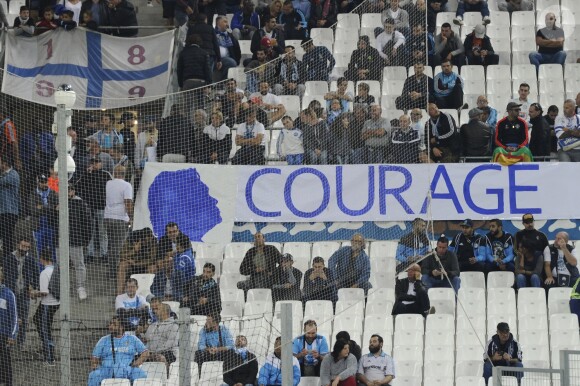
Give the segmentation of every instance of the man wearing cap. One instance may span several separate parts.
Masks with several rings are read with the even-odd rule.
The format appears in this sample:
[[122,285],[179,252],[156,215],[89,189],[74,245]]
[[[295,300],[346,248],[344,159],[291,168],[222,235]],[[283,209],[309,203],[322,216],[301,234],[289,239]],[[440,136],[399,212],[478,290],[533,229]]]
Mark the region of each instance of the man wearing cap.
[[552,11],[545,14],[545,27],[538,30],[536,34],[536,44],[538,47],[538,52],[530,52],[529,57],[530,63],[534,65],[538,72],[540,64],[557,64],[564,65],[566,60],[567,55],[563,48],[565,40],[564,31],[562,28],[556,26],[556,16]]
[[453,288],[456,293],[459,291],[461,281],[459,277],[460,271],[456,255],[448,249],[449,241],[443,234],[437,241],[436,252],[423,261],[422,268],[422,274],[421,279],[427,290],[433,287],[440,287]]
[[[510,331],[509,325],[503,321],[497,324],[497,333],[491,337],[486,346],[486,350],[484,353],[484,363],[483,376],[487,385],[488,381],[492,374],[492,368],[496,366],[518,367],[519,368],[524,367],[522,363],[522,353],[520,345],[514,338]],[[512,374],[507,373],[503,375],[515,375],[518,380],[518,385],[523,375],[523,372],[516,372]]]
[[575,146],[580,143],[580,115],[576,114],[575,100],[569,99],[564,102],[563,109],[563,114],[558,116],[555,121],[554,127],[554,131],[557,138],[558,160],[562,162],[580,162],[580,146]]
[[522,105],[515,102],[509,102],[506,108],[508,115],[502,119],[498,121],[495,132],[494,142],[497,147],[500,147],[509,152],[514,152],[523,147],[526,147],[529,141],[529,134],[527,122],[523,119],[519,117]]
[[276,302],[279,300],[301,300],[301,293],[300,288],[302,276],[302,272],[296,268],[293,267],[293,256],[288,253],[281,255],[281,262],[279,267],[274,271],[274,283],[272,286],[272,291],[273,301]]
[[372,286],[369,281],[371,271],[370,260],[365,250],[365,239],[362,234],[357,233],[352,236],[350,246],[344,246],[338,249],[330,258],[328,264],[334,278],[337,278],[337,289],[344,288],[362,288],[366,293]]
[[429,102],[434,102],[433,88],[434,89],[433,79],[424,73],[425,64],[420,62],[414,64],[414,75],[408,77],[405,81],[401,96],[397,98],[395,102],[397,109],[406,110],[416,108],[422,109]]
[[[461,152],[463,157],[491,157],[492,131],[488,125],[481,121],[481,116],[483,111],[477,108],[474,108],[469,111],[469,122],[461,126],[460,131],[461,143],[462,141]],[[466,162],[485,162],[488,160],[477,159],[472,160],[466,160]]]
[[471,219],[465,219],[460,225],[462,231],[455,236],[450,245],[450,250],[456,254],[459,266],[460,272],[469,271],[474,271],[485,272],[486,256],[482,236],[475,234],[473,222]]
[[315,46],[311,38],[307,38],[302,41],[302,46],[305,52],[302,59],[307,70],[306,81],[328,81],[330,73],[331,73],[336,63],[336,60],[326,46]]
[[534,224],[534,218],[532,214],[528,213],[522,216],[522,221],[524,229],[518,231],[515,236],[515,241],[514,250],[518,250],[519,247],[524,239],[529,241],[533,247],[535,252],[543,253],[544,251],[549,245],[548,239],[544,233],[535,229]]
[[429,315],[430,303],[426,288],[421,279],[421,267],[416,263],[412,263],[407,270],[407,278],[401,279],[397,278],[395,288],[395,297],[396,299],[392,311],[392,315],[405,314],[417,314],[425,316]]
[[497,65],[499,61],[499,56],[495,54],[489,37],[486,34],[486,29],[484,25],[479,24],[474,27],[473,32],[467,35],[464,41],[465,53],[469,65],[481,65],[485,66],[490,65]]
[[355,82],[365,80],[380,80],[382,76],[382,69],[377,64],[380,60],[380,56],[377,50],[370,45],[369,37],[365,35],[359,37],[357,45],[357,49],[352,52],[350,61],[344,75],[349,80]]

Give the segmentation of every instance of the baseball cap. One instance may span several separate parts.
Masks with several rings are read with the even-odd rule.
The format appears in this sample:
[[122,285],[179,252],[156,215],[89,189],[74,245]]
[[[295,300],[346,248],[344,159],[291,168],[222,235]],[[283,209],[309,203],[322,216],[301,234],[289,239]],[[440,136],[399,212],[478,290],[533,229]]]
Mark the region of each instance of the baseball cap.
[[281,258],[282,261],[287,260],[293,261],[293,256],[291,255],[292,254],[286,253],[282,255]]
[[134,120],[135,118],[135,117],[134,113],[130,112],[123,112],[118,122],[119,123],[121,123],[128,120]]
[[497,329],[498,331],[507,332],[511,331],[510,330],[508,323],[504,322],[500,322],[499,324],[498,322]]
[[469,118],[475,118],[482,114],[483,112],[483,111],[477,108],[474,108],[469,111]]
[[483,24],[480,24],[476,25],[473,31],[474,31],[475,37],[479,39],[484,38],[486,30],[485,26]]
[[462,227],[473,227],[473,223],[471,219],[466,219],[464,220],[460,223],[461,228]]
[[532,214],[527,213],[522,216],[522,221],[525,222],[533,222],[534,220],[534,218]]
[[260,42],[260,45],[264,47],[270,47],[271,45],[271,39],[267,37],[263,37]]
[[515,102],[509,102],[506,108],[508,111],[516,108],[520,108],[522,105]]

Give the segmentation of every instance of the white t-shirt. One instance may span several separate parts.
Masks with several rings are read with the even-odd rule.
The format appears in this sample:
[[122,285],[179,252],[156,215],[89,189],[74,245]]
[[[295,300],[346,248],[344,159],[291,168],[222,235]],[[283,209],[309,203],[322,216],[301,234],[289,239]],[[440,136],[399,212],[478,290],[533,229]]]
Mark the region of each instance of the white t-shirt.
[[[260,98],[263,104],[274,105],[279,105],[282,103],[281,102],[280,98],[276,95],[271,93],[267,93],[266,95],[262,95],[259,91],[250,95],[250,99],[254,101],[254,98]],[[271,109],[267,109],[269,110],[265,110],[268,112],[275,111]]]
[[131,221],[125,207],[125,200],[133,200],[133,189],[130,183],[122,179],[116,178],[108,181],[106,185],[106,206],[104,212],[104,219],[113,219],[127,221]]
[[77,24],[78,25],[79,24],[81,9],[82,5],[82,1],[80,1],[75,4],[73,4],[66,0],[65,5],[65,9],[73,11],[74,15],[73,14],[73,19]]
[[115,302],[115,310],[122,308],[129,309],[135,309],[142,308],[147,306],[146,299],[141,295],[135,295],[133,298],[129,297],[127,293],[122,294],[117,296]]
[[237,135],[245,139],[249,139],[254,138],[259,134],[263,135],[262,139],[261,146],[265,146],[265,128],[261,123],[256,120],[253,124],[249,124],[249,125],[245,122],[239,125],[236,132]]
[[[415,288],[414,287],[415,283],[413,282],[409,282],[409,286],[408,288],[407,295],[411,295],[415,296],[416,294]],[[416,303],[413,301],[402,301],[403,304],[407,304],[405,305]]]
[[210,139],[215,140],[223,140],[229,133],[230,135],[230,128],[224,124],[220,125],[222,126],[216,128],[215,126],[211,125],[205,127],[203,131],[203,133],[208,135]]
[[39,287],[40,291],[48,294],[41,298],[41,305],[59,305],[60,303],[50,292],[48,288],[51,276],[53,275],[54,266],[50,265],[45,267],[43,271],[40,273],[39,280]]
[[[558,249],[558,260],[556,266],[552,271],[552,275],[556,278],[559,275],[571,275],[565,264],[565,259],[564,255],[562,251]],[[551,263],[551,256],[549,251],[549,247],[546,247],[546,249],[544,252],[544,262]],[[572,256],[574,256],[577,260],[579,259],[578,252],[575,247],[571,252]]]

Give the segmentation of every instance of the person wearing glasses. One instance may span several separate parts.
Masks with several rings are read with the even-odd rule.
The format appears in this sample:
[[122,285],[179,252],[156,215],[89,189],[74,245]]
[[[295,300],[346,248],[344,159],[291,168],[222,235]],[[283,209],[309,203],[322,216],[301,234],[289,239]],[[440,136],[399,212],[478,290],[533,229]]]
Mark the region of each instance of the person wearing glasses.
[[563,29],[556,26],[556,17],[554,13],[550,12],[545,15],[545,23],[546,27],[539,29],[536,34],[536,44],[538,47],[538,51],[529,53],[529,59],[531,64],[535,65],[537,72],[539,69],[540,64],[557,64],[564,65],[567,54],[563,49],[565,38]]

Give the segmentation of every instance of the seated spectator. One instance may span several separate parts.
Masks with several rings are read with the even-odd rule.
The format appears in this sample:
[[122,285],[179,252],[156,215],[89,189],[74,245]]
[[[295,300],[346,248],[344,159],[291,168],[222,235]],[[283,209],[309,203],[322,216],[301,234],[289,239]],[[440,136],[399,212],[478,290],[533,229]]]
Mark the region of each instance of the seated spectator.
[[435,43],[433,61],[432,66],[443,65],[444,62],[449,61],[459,68],[465,63],[465,49],[460,39],[451,28],[450,23],[443,23],[441,27],[441,33],[435,36],[434,45]]
[[270,87],[268,81],[261,81],[259,84],[259,92],[253,93],[249,97],[253,104],[260,108],[266,112],[268,116],[268,122],[273,123],[279,120],[283,116],[286,111],[278,96],[270,92]]
[[544,233],[536,229],[535,230],[534,219],[533,214],[527,213],[522,216],[523,229],[519,230],[515,235],[515,249],[518,250],[520,244],[525,240],[529,242],[533,249],[534,253],[538,253],[543,254],[543,253],[549,245],[547,237]]
[[343,340],[337,340],[334,345],[332,352],[323,359],[320,371],[320,385],[347,386],[356,386],[357,361],[354,355],[350,353],[350,347],[348,342]]
[[526,121],[530,120],[529,119],[528,114],[530,105],[535,102],[533,99],[529,98],[530,88],[529,84],[525,83],[521,83],[518,90],[518,98],[515,98],[510,101],[521,105],[521,110],[519,114],[519,117]]
[[285,51],[285,55],[280,64],[280,72],[278,80],[273,89],[275,95],[298,95],[301,99],[305,91],[305,85],[304,85],[306,74],[306,69],[303,62],[297,59],[294,46],[286,46]]
[[[347,164],[351,163],[353,150],[351,143],[350,145],[351,135],[350,122],[352,117],[352,113],[344,112],[338,115],[334,120],[330,126],[329,145],[329,151],[331,159],[334,164]],[[337,99],[333,104],[334,108],[338,104]]]
[[178,351],[178,329],[179,325],[171,315],[171,309],[169,305],[163,303],[155,302],[150,305],[157,320],[148,326],[145,335],[140,337],[142,341],[146,344],[147,349],[149,350],[150,354],[147,360],[149,362],[161,362],[166,364],[168,370],[171,363],[175,362]]
[[[422,24],[417,24],[413,26],[409,41],[406,45],[413,61],[417,63],[433,63],[434,43],[434,39],[431,33],[426,34]],[[416,19],[420,21],[425,19]],[[425,39],[426,35],[428,39]]]
[[154,298],[164,301],[174,301],[173,294],[174,292],[172,280],[173,270],[173,255],[170,255],[157,262],[155,277],[151,286],[150,290]]
[[530,63],[536,66],[536,70],[539,71],[540,64],[557,64],[564,65],[567,53],[563,50],[565,38],[563,29],[555,25],[556,21],[556,17],[554,13],[550,12],[546,14],[545,19],[546,27],[539,29],[536,34],[536,43],[538,46],[538,51],[529,53]]
[[398,119],[398,127],[395,127],[392,132],[391,145],[391,151],[390,156],[393,162],[404,164],[420,163],[426,159],[425,148],[422,138],[419,131],[414,129],[411,125],[410,117],[403,115]]
[[312,0],[311,3],[311,11],[310,18],[308,21],[309,28],[329,28],[337,23],[338,5],[338,0]]
[[[330,114],[331,104],[333,100],[338,99],[340,103],[340,112],[344,112],[348,111],[349,107],[349,102],[353,102],[354,96],[348,89],[349,81],[344,77],[342,77],[337,80],[337,90],[328,92],[324,95],[324,99],[327,100],[327,108]],[[329,124],[333,122],[330,120]]]
[[124,245],[121,250],[120,255],[120,261],[117,273],[117,293],[122,295],[125,284],[129,277],[134,274],[141,274],[146,273],[155,274],[157,270],[156,266],[157,254],[157,242],[151,228],[143,228],[143,229],[132,231],[127,238]]
[[563,109],[563,114],[558,116],[555,120],[554,131],[558,141],[557,140],[558,160],[561,162],[580,162],[580,147],[578,147],[580,135],[580,116],[575,113],[574,101],[570,99],[564,102]]
[[245,122],[238,126],[235,143],[242,148],[237,150],[232,160],[232,165],[263,165],[265,162],[265,130],[264,125],[256,120],[256,108],[250,108],[246,113],[246,118]]
[[415,218],[412,223],[412,230],[403,236],[399,241],[396,252],[396,259],[398,264],[405,264],[414,263],[426,255],[430,249],[430,242],[426,232],[427,225],[425,220],[419,218]]
[[278,154],[281,160],[285,160],[290,165],[302,165],[304,157],[303,134],[301,130],[297,128],[290,116],[283,116],[282,121],[284,127],[280,133],[277,144]]
[[213,313],[208,315],[204,327],[202,327],[199,333],[198,349],[195,351],[194,358],[199,367],[199,371],[201,372],[202,364],[208,361],[224,361],[228,355],[228,351],[234,349],[234,342],[230,331],[224,324],[220,324],[221,320],[219,313]]
[[[265,363],[260,369],[258,379],[258,385],[282,385],[282,373],[281,350],[281,346],[282,344],[280,335],[275,339],[274,348],[274,352],[267,355]],[[298,386],[301,377],[300,372],[300,367],[297,359],[293,357],[293,386]]]
[[498,0],[497,6],[500,11],[505,11],[510,13],[520,11],[533,11],[534,9],[533,0]]
[[118,317],[113,317],[109,323],[108,328],[110,333],[101,338],[93,350],[91,358],[91,370],[88,381],[88,386],[99,386],[104,379],[110,378],[114,377],[118,379],[128,379],[132,381],[139,379],[147,378],[147,373],[138,367],[148,359],[149,351],[143,343],[135,335],[125,334],[125,330],[124,325]]
[[231,146],[231,129],[224,123],[223,114],[219,111],[212,113],[210,125],[206,126],[203,130],[205,140],[201,150],[205,153],[201,158],[201,162],[206,163],[213,164],[217,162],[220,164],[226,164],[229,157]]
[[569,243],[569,236],[567,232],[562,231],[557,233],[554,243],[546,248],[544,252],[544,267],[546,278],[544,284],[548,286],[569,287],[573,286],[576,282],[580,275],[578,268],[578,252],[574,246]]
[[317,323],[313,320],[308,320],[304,322],[304,334],[294,339],[292,345],[293,356],[297,359],[300,366],[300,372],[301,376],[320,376],[320,368],[322,360],[329,352],[328,344],[327,340],[324,336],[317,334]]
[[[384,65],[389,66],[396,66],[401,65],[404,55],[404,46],[406,39],[404,35],[395,29],[394,20],[390,18],[384,19],[384,30],[376,38],[376,48],[380,55],[384,60]],[[380,66],[378,62],[376,66]]]
[[326,121],[329,126],[331,126],[338,118],[341,114],[345,113],[345,111],[342,107],[341,100],[337,98],[333,98],[327,102],[328,104],[327,114]]
[[357,49],[352,52],[348,67],[344,74],[344,75],[348,80],[356,82],[362,80],[381,80],[382,74],[382,66],[377,65],[380,60],[380,55],[376,48],[372,47],[369,42],[369,37],[365,35],[359,37],[357,45]]
[[[109,14],[109,19],[111,27],[138,27],[138,22],[135,8],[132,3],[126,0],[108,0]],[[138,28],[113,28],[108,30],[112,36],[127,37],[136,37],[139,31]]]
[[365,122],[361,134],[362,139],[365,143],[366,150],[364,155],[365,159],[364,163],[374,163],[378,164],[383,162],[385,158],[387,149],[391,141],[391,133],[392,131],[390,122],[386,118],[382,117],[382,108],[378,105],[371,105],[369,119]]
[[235,37],[232,32],[228,32],[229,26],[227,17],[223,16],[218,16],[216,20],[216,32],[221,58],[221,68],[218,69],[221,75],[219,80],[224,80],[228,77],[228,69],[237,67],[240,63],[241,57],[241,50],[238,41]]
[[459,25],[464,25],[463,16],[465,12],[480,12],[483,20],[482,22],[482,26],[489,24],[491,21],[489,16],[490,14],[488,5],[486,0],[459,0],[455,19],[453,20],[454,24]]
[[422,114],[422,110],[419,108],[415,108],[411,110],[410,115],[411,122],[410,124],[413,129],[419,133],[420,141],[420,146],[419,161],[422,163],[429,163],[429,156],[426,151],[425,133],[426,127],[425,123],[422,120],[423,115]]
[[56,22],[57,25],[65,30],[71,30],[77,27],[77,22],[73,20],[74,14],[75,13],[71,10],[66,9],[60,12],[59,18]]
[[35,31],[35,25],[34,21],[30,16],[30,9],[24,5],[20,7],[19,16],[15,18],[13,26],[15,35],[20,35],[26,37],[30,37],[34,35]]
[[[510,332],[509,324],[500,321],[497,326],[497,334],[493,335],[487,344],[484,356],[484,366],[483,375],[487,386],[489,378],[492,376],[492,367],[497,366],[517,367],[519,368],[523,367],[522,360],[522,352],[519,344]],[[511,375],[516,377],[519,384],[524,372],[516,372],[514,373],[503,373],[506,375]]]
[[[469,122],[461,126],[460,131],[462,157],[491,157],[492,131],[488,125],[481,121],[481,116],[483,111],[477,108],[474,108],[469,111]],[[474,160],[468,160],[465,162],[484,162],[486,160],[476,159]]]
[[293,7],[296,9],[301,11],[304,15],[307,22],[310,18],[311,10],[311,2],[308,0],[293,0]]
[[543,114],[542,106],[538,103],[532,103],[529,108],[529,126],[531,130],[531,136],[529,146],[531,152],[534,157],[541,156],[550,156],[550,129],[548,124],[542,114]]
[[354,355],[358,362],[362,356],[362,352],[361,348],[356,341],[352,340],[351,339],[350,334],[346,331],[341,331],[335,334],[335,340],[343,340],[349,343],[349,345],[350,353]]
[[117,296],[115,302],[116,313],[123,326],[123,330],[133,331],[140,325],[144,325],[149,314],[148,306],[146,300],[143,296],[136,293],[138,288],[138,283],[136,279],[131,278],[126,281],[126,292]]
[[254,33],[260,29],[260,20],[258,14],[254,10],[254,3],[250,0],[244,0],[242,3],[242,8],[234,13],[231,24],[232,33],[237,40],[252,40]]
[[418,314],[426,317],[430,312],[431,307],[426,288],[421,279],[421,267],[416,263],[412,263],[407,269],[407,278],[401,279],[397,278],[395,288],[395,302],[392,309],[392,315],[407,314]]
[[575,110],[576,114],[580,114],[580,91],[576,96],[575,101],[576,105]]
[[223,366],[223,382],[229,386],[247,386],[255,384],[258,372],[258,361],[254,353],[250,352],[247,347],[247,338],[243,335],[238,335],[235,340],[235,347],[229,352],[224,361]]
[[[262,46],[262,40],[264,37],[268,37],[272,52],[272,59],[284,53],[285,43],[284,44],[285,39],[282,31],[276,28],[276,16],[269,15],[262,18],[262,23],[263,27],[254,33],[252,37],[250,49],[253,55],[252,60],[257,59],[257,52]],[[248,65],[245,62],[244,65]]]
[[533,245],[527,240],[523,240],[518,246],[515,259],[515,263],[516,285],[517,289],[528,287],[534,287],[538,288],[542,286],[541,275],[542,277],[543,263],[543,254],[539,251],[535,251]]
[[395,368],[393,358],[387,353],[383,351],[383,339],[380,335],[372,334],[369,343],[369,354],[365,355],[359,362],[357,373],[357,379],[360,385],[372,386],[379,385],[389,385],[391,381],[395,378]]
[[[307,38],[302,41],[302,46],[305,52],[302,59],[304,64],[306,67],[306,77],[305,81],[328,81],[330,73],[331,73],[336,63],[336,60],[326,46],[315,46],[311,38]],[[331,2],[334,0],[326,0]]]
[[444,163],[451,163],[458,162],[460,150],[460,137],[459,130],[456,125],[454,118],[449,114],[440,112],[436,104],[430,103],[428,106],[428,111],[430,118],[427,123],[431,152],[430,156],[433,161]]
[[284,33],[285,39],[292,40],[302,40],[308,36],[308,21],[302,11],[294,8],[292,0],[285,0],[282,8],[282,12],[277,19],[277,23],[284,26]]
[[319,256],[315,256],[312,262],[312,267],[305,272],[304,277],[304,284],[302,298],[303,302],[305,303],[310,300],[328,300],[334,303],[337,301],[337,295],[335,283],[332,273],[329,268],[325,267],[323,258]]
[[425,64],[421,63],[415,63],[413,67],[414,69],[414,74],[406,79],[403,88],[401,96],[397,98],[395,102],[397,109],[404,110],[408,110],[416,108],[423,108],[428,102],[432,102],[434,98],[433,92],[434,88],[433,79],[425,74],[424,73]]
[[456,235],[449,246],[450,251],[456,255],[460,272],[471,271],[485,272],[487,257],[483,237],[475,233],[473,221],[470,219],[466,219],[460,223],[461,232]]
[[506,108],[508,115],[497,122],[494,141],[496,146],[504,149],[509,152],[514,152],[521,148],[526,147],[529,141],[529,134],[527,122],[523,119],[519,117],[522,105],[514,102],[509,102]]
[[43,11],[42,15],[43,15],[42,19],[36,22],[34,31],[36,36],[46,32],[50,30],[55,30],[58,26],[56,21],[54,17],[54,13],[51,7],[46,7]]
[[[282,11],[283,3],[281,0],[274,0],[268,3],[264,0],[259,0],[257,6],[257,12],[261,15],[262,19],[265,17],[269,18],[273,16],[276,20]],[[283,30],[282,26],[274,26],[280,30]],[[261,22],[264,24],[264,21]]]
[[300,117],[303,134],[303,141],[306,158],[306,164],[313,165],[324,165],[328,163],[328,153],[329,131],[325,120],[321,120],[319,121],[313,109],[307,109],[302,111]]
[[357,85],[357,94],[354,98],[353,103],[358,104],[363,104],[369,107],[375,103],[375,97],[369,94],[370,90],[370,87],[368,83],[360,82]]
[[434,287],[440,287],[453,288],[457,294],[461,281],[459,277],[460,272],[457,257],[452,251],[448,250],[449,241],[443,234],[437,241],[436,251],[437,258],[432,255],[423,261],[422,266],[422,275],[421,279],[427,290]]
[[[447,4],[448,0],[427,0],[427,29],[429,33],[433,34],[435,33],[436,25],[437,14],[441,12],[447,12],[448,8]],[[414,20],[425,20],[423,19],[411,19]]]
[[265,82],[274,84],[279,75],[278,67],[278,63],[272,63],[268,55],[268,52],[273,52],[270,47],[271,43],[269,38],[266,37],[262,39],[264,45],[256,51],[256,58],[250,61],[245,68],[247,80],[247,91],[250,93],[254,93],[259,92],[259,85],[261,82]]
[[265,238],[262,233],[258,232],[254,234],[254,246],[247,251],[240,266],[240,275],[251,276],[247,280],[238,282],[237,287],[246,291],[255,288],[271,288],[274,281],[274,273],[280,261],[281,255],[275,246],[265,244]]
[[444,60],[441,65],[442,71],[434,76],[434,95],[437,106],[442,109],[457,109],[468,108],[463,102],[464,91],[463,93],[464,81],[457,73],[453,72],[453,66],[452,62],[448,60]]
[[181,302],[183,298],[189,291],[189,285],[194,278],[196,273],[195,262],[190,239],[184,234],[177,235],[176,244],[176,252],[173,258],[173,264],[171,276],[172,300]]
[[[495,128],[497,124],[497,119],[498,115],[496,109],[488,105],[488,98],[484,95],[480,95],[477,99],[477,108],[481,110],[485,117],[481,117],[482,122],[486,123],[491,129],[493,136],[495,133]],[[489,113],[487,113],[486,108],[489,109]]]
[[178,79],[178,84],[181,89],[183,89],[187,80],[193,79],[205,82],[206,85],[212,83],[212,71],[210,57],[206,51],[201,46],[202,43],[200,35],[195,34],[191,34],[187,36],[186,45],[179,55],[176,71]]
[[[544,117],[548,124],[549,130],[549,141],[550,155],[552,156],[557,153],[557,145],[558,139],[556,136],[554,127],[555,125],[555,121],[558,116],[559,112],[559,108],[555,105],[549,105],[547,113]],[[576,114],[578,114],[578,108],[576,108]]]
[[209,315],[212,313],[220,313],[222,308],[221,305],[221,298],[219,286],[214,278],[215,272],[215,265],[209,262],[204,264],[202,274],[195,277],[189,287],[186,295],[182,300],[183,304],[180,307],[188,307],[191,311],[191,315]]
[[483,240],[485,244],[487,259],[487,271],[509,271],[514,272],[515,268],[514,261],[514,239],[511,234],[503,231],[503,225],[501,220],[497,219],[492,219],[489,223],[489,231]]
[[485,66],[490,65],[497,65],[499,62],[499,56],[495,54],[490,39],[486,34],[486,30],[484,25],[479,24],[474,27],[473,32],[466,36],[464,42],[465,53],[467,60],[467,64],[472,65],[481,65]]
[[408,37],[410,32],[409,15],[407,11],[399,7],[401,1],[397,0],[390,0],[390,6],[385,8],[382,13],[381,17],[383,24],[388,19],[392,19],[394,22],[395,29],[400,32],[405,36]]
[[288,253],[281,255],[280,265],[276,269],[273,275],[274,279],[272,287],[272,294],[274,303],[280,300],[301,300],[301,295],[300,288],[302,277],[302,272],[296,268],[293,267],[293,256]]
[[330,257],[328,265],[333,277],[336,278],[336,283],[337,289],[344,288],[360,288],[364,289],[365,293],[372,287],[369,281],[370,277],[370,261],[368,256],[365,251],[365,240],[363,234],[357,233],[352,236],[351,246],[345,246],[340,248]]

